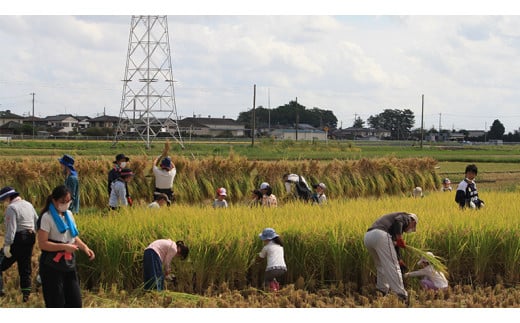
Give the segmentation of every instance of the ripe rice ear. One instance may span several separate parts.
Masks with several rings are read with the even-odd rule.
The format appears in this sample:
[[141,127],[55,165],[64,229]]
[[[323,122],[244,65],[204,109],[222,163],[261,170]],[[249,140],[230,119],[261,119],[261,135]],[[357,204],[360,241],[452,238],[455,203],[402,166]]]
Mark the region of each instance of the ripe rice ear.
[[407,244],[406,249],[407,250],[411,251],[419,256],[425,258],[433,267],[436,271],[443,273],[447,279],[449,275],[447,267],[442,261],[442,258],[437,256],[433,256],[433,257],[427,253],[427,251],[408,245]]

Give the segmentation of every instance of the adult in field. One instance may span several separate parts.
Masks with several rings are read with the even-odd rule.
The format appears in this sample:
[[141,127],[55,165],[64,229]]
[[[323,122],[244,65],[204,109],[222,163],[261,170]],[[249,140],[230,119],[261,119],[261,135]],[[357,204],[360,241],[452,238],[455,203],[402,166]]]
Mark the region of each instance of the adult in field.
[[170,157],[164,157],[161,155],[154,159],[152,169],[154,177],[155,188],[155,192],[165,193],[171,201],[175,200],[173,189],[173,184],[176,174],[176,168]]
[[80,239],[78,230],[72,213],[69,209],[72,197],[66,186],[62,185],[55,188],[47,199],[37,223],[37,238],[41,253],[39,263],[39,272],[41,280],[43,296],[46,308],[77,308],[82,307],[82,300],[75,258],[75,252],[79,250],[83,251],[91,261],[95,258],[94,252]]
[[[113,163],[113,168],[109,171],[108,176],[108,192],[109,198],[111,193],[112,187],[111,185],[113,181],[120,177],[122,169],[127,168],[128,168],[128,165],[130,158],[126,156],[123,154],[117,154]],[[128,187],[125,188],[127,196],[126,197],[129,202],[131,198],[131,197],[129,193]]]
[[111,193],[109,199],[109,205],[111,209],[115,210],[122,206],[132,206],[132,200],[128,198],[127,187],[128,182],[133,178],[134,174],[131,169],[125,168],[120,171],[120,176],[113,181],[112,184]]
[[179,257],[183,260],[185,260],[189,253],[189,248],[180,240],[175,242],[170,239],[158,239],[149,244],[144,251],[143,262],[144,284],[144,289],[162,291],[164,288],[164,284],[165,276],[173,280],[175,276],[171,274],[171,263],[174,257]]
[[58,159],[62,167],[62,171],[65,177],[65,185],[71,193],[72,198],[72,202],[70,206],[71,213],[77,214],[79,211],[79,207],[80,195],[78,174],[74,167],[75,159],[71,156],[66,154],[62,156],[64,157]]
[[456,191],[455,200],[461,209],[468,208],[475,209],[479,209],[484,206],[484,203],[479,197],[475,181],[478,172],[478,168],[475,164],[471,164],[466,166],[465,173],[465,179],[460,182],[458,186]]
[[31,276],[32,272],[31,259],[35,242],[37,215],[36,211],[31,203],[21,198],[18,192],[13,187],[5,187],[0,190],[0,201],[6,205],[4,218],[5,228],[4,247],[0,252],[0,296],[4,296],[2,272],[10,268],[16,261],[20,279],[19,283],[23,297],[23,302],[27,302],[31,291]]
[[408,294],[404,287],[402,273],[400,267],[404,265],[400,260],[395,247],[402,248],[406,248],[406,244],[403,238],[403,233],[415,232],[418,219],[416,214],[404,212],[394,212],[382,216],[375,221],[369,228],[364,236],[364,244],[373,260],[376,267],[377,274],[376,289],[385,295],[391,291],[397,294],[400,299],[408,301]]
[[[291,194],[291,193],[295,194],[295,197],[304,201],[310,201],[312,197],[312,191],[308,184],[303,176],[296,174],[291,174],[287,173],[283,175],[283,179],[287,194]],[[292,189],[294,185],[295,190],[293,193]]]
[[261,205],[265,207],[277,207],[277,197],[272,193],[272,189],[268,182],[264,182],[260,184],[259,190],[262,194]]

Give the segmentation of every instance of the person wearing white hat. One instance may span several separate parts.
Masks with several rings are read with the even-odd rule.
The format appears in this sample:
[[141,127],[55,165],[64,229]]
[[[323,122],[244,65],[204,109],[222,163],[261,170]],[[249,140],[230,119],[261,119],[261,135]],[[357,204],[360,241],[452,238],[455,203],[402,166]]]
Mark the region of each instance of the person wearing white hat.
[[264,182],[260,184],[259,190],[262,194],[262,196],[261,205],[267,207],[277,207],[277,197],[272,193],[272,189],[268,182]]
[[326,203],[327,199],[325,193],[326,186],[324,183],[320,183],[318,184],[314,184],[312,185],[315,190],[315,192],[312,197],[312,200],[313,204],[317,204],[322,205]]
[[284,250],[282,241],[280,237],[273,228],[266,228],[259,234],[259,238],[263,241],[264,245],[261,251],[257,256],[257,262],[266,258],[267,262],[264,279],[264,288],[269,287],[273,291],[278,291],[280,287],[278,280],[287,272],[287,267],[284,258]]
[[36,241],[36,225],[38,217],[37,213],[31,203],[21,198],[19,193],[12,187],[7,186],[0,190],[0,202],[4,202],[6,207],[4,222],[5,226],[4,245],[0,252],[0,296],[4,296],[2,272],[10,268],[16,261],[20,278],[19,282],[23,297],[23,302],[27,302],[31,291],[31,284],[32,266],[31,261],[33,253],[33,248]]
[[451,182],[449,178],[444,178],[442,184],[443,184],[442,191],[445,192],[451,192],[452,190]]
[[216,208],[227,208],[228,206],[228,204],[226,200],[227,194],[227,192],[225,188],[222,187],[217,189],[217,194],[215,199],[213,203],[213,207]]
[[377,219],[367,231],[364,236],[364,244],[375,264],[377,272],[376,289],[385,295],[390,291],[395,292],[401,300],[408,301],[408,294],[404,286],[401,267],[405,267],[404,263],[400,260],[398,252],[399,248],[406,248],[406,244],[403,238],[403,233],[415,232],[418,219],[416,214],[405,212],[395,212],[384,215]]
[[[420,281],[421,286],[425,289],[429,289],[434,290],[444,289],[448,287],[448,281],[444,274],[436,270],[429,262],[425,257],[423,257],[416,263],[423,268],[416,271],[409,272],[404,274],[404,278],[413,277],[423,277]],[[435,257],[432,252],[427,252],[428,256]]]

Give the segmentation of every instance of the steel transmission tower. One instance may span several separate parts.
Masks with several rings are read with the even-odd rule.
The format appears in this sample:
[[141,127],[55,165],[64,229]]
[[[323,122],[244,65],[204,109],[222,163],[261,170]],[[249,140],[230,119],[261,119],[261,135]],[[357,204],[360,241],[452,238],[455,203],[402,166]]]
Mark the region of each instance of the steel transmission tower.
[[139,136],[145,143],[147,148],[150,148],[150,143],[159,135],[173,138],[184,148],[179,129],[175,98],[167,20],[167,16],[132,16],[123,88],[119,120],[114,139],[113,146],[124,136],[131,137]]

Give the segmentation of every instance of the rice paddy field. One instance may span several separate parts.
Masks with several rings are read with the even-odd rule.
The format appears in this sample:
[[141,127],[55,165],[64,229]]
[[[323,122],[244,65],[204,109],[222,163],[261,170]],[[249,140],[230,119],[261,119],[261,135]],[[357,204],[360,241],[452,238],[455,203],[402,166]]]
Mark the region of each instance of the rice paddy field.
[[[289,150],[278,158],[257,159],[244,152],[247,148],[222,144],[218,155],[214,154],[219,145],[199,149],[197,154],[172,148],[178,173],[174,186],[179,202],[165,209],[147,209],[152,186],[149,174],[152,158],[161,153],[161,144],[154,151],[124,150],[131,158],[131,167],[139,174],[132,186],[137,202],[132,208],[109,212],[105,205],[106,177],[113,158],[119,151],[112,151],[100,145],[73,149],[72,153],[59,145],[54,150],[36,149],[29,145],[14,147],[0,147],[0,185],[13,185],[39,209],[43,199],[55,185],[61,184],[57,160],[64,152],[76,156],[82,187],[82,209],[76,217],[82,239],[96,252],[96,258],[92,263],[79,254],[79,269],[83,290],[83,306],[91,308],[400,308],[520,308],[520,210],[519,191],[520,155],[516,147],[478,147],[472,150],[459,150],[457,160],[452,149],[431,147],[421,155],[417,148],[387,147],[369,147],[331,144],[339,156],[322,159],[300,158],[307,153],[324,147],[295,147],[289,143],[273,144],[269,156],[275,155],[277,150]],[[448,270],[450,286],[445,292],[422,291],[417,279],[410,278],[404,281],[411,298],[407,305],[392,295],[382,297],[375,293],[375,269],[363,245],[363,235],[377,216],[396,211],[414,212],[420,217],[417,232],[405,235],[406,243],[414,248],[404,249],[404,259],[412,271],[420,256],[414,250],[432,251],[441,258]],[[191,248],[187,261],[173,260],[173,270],[177,278],[176,285],[168,281],[166,291],[145,293],[142,289],[142,252],[148,243],[159,238],[182,240]],[[265,292],[260,288],[266,264],[253,261],[263,245],[257,235],[266,227],[274,227],[283,239],[288,270],[280,291],[276,293]],[[470,162],[478,165],[477,187],[486,205],[482,210],[459,210],[454,200],[454,192],[440,192],[440,181],[446,176],[451,178],[454,188],[462,178],[465,165]],[[327,185],[329,202],[321,207],[295,201],[285,194],[281,177],[286,171],[302,174],[311,182],[324,181]],[[1,307],[44,307],[41,291],[36,287],[28,303],[22,303],[15,267],[3,273],[6,296],[0,299]],[[279,198],[279,208],[249,207],[249,192],[264,180],[270,182]],[[226,209],[212,209],[213,192],[219,185],[228,188],[230,207]],[[411,198],[411,190],[416,186],[423,186],[424,198]],[[39,251],[36,247],[33,263],[36,272]]]

